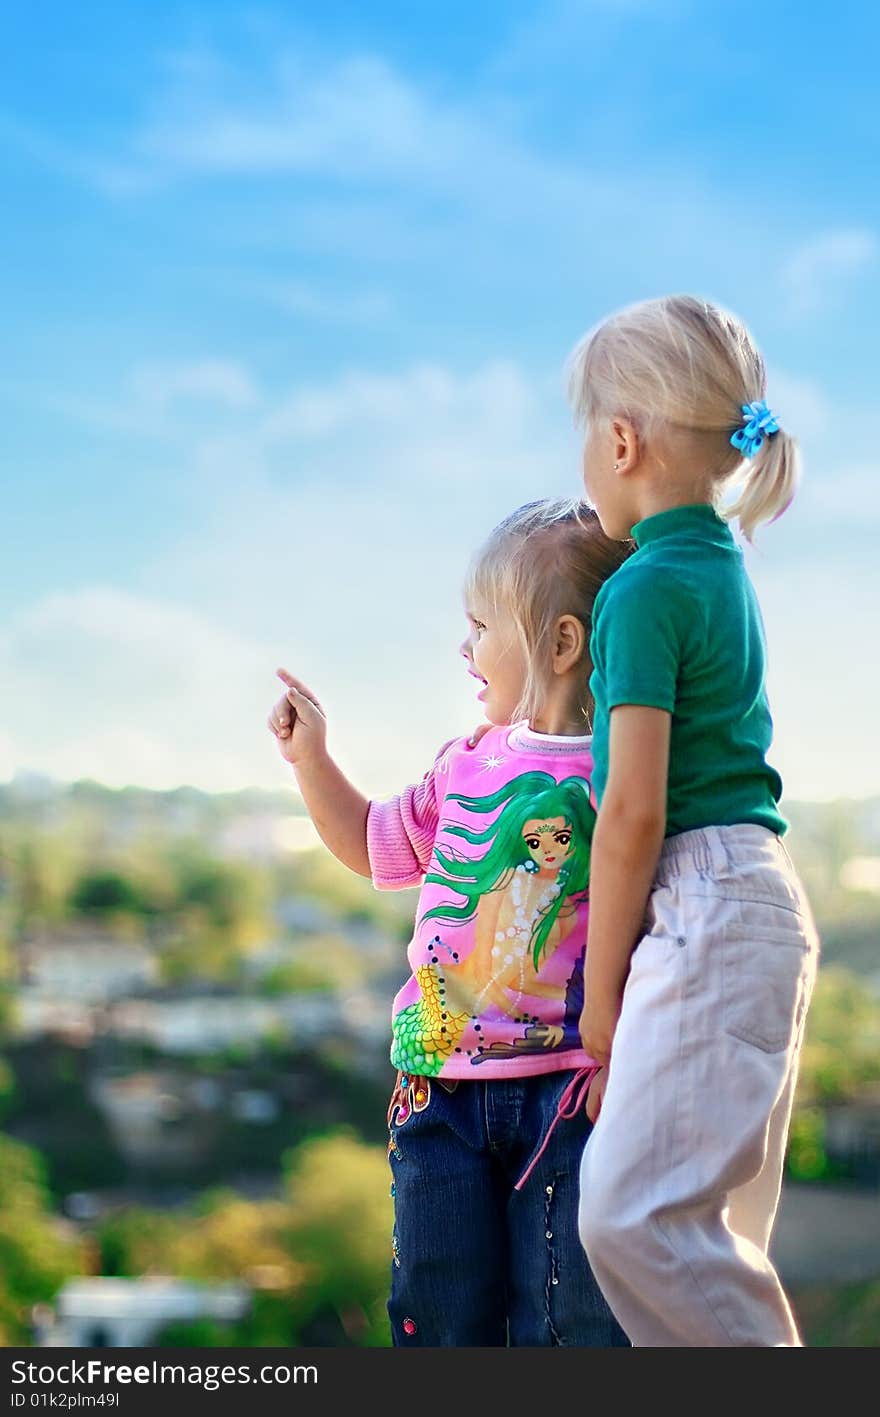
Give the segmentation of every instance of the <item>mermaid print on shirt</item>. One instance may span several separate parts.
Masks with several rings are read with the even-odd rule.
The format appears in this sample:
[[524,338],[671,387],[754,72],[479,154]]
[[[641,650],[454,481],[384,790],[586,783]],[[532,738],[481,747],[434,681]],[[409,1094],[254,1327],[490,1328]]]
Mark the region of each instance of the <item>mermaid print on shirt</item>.
[[591,838],[595,818],[586,777],[571,774],[559,781],[547,771],[528,771],[513,777],[494,792],[483,795],[447,793],[443,809],[456,815],[443,818],[425,883],[414,945],[422,954],[420,961],[409,952],[419,996],[407,1003],[402,990],[395,1005],[391,1062],[405,1072],[433,1076],[450,1063],[459,1077],[463,1068],[561,1048],[579,1048],[578,1023],[583,991],[583,963]]

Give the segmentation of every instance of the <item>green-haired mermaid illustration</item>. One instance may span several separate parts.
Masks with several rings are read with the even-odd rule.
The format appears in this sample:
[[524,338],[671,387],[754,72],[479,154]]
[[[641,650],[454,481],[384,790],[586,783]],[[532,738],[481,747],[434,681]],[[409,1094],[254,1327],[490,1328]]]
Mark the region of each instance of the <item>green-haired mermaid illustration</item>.
[[[587,781],[573,775],[559,783],[548,773],[537,771],[521,775],[485,798],[455,795],[450,798],[475,815],[503,809],[491,825],[479,832],[458,824],[445,827],[448,835],[458,836],[477,846],[490,842],[489,849],[476,861],[438,848],[434,853],[446,874],[428,873],[426,882],[452,885],[466,903],[437,906],[426,912],[422,920],[437,918],[460,924],[474,915],[482,896],[507,889],[518,867],[536,875],[547,862],[548,853],[541,851],[541,838],[551,834],[559,851],[550,854],[550,864],[555,866],[559,889],[545,910],[534,920],[531,941],[533,968],[538,969],[551,931],[564,905],[588,890],[590,844],[595,815],[589,800]],[[563,826],[554,830],[552,824],[561,817]]]
[[[565,985],[539,978],[539,972],[572,927],[588,886],[591,836],[596,815],[589,801],[589,783],[574,775],[559,783],[548,773],[537,771],[520,775],[492,794],[479,797],[456,795],[450,798],[474,815],[497,814],[484,830],[457,824],[445,824],[445,833],[487,850],[476,859],[444,846],[435,848],[434,858],[440,869],[427,873],[426,882],[450,886],[461,899],[437,905],[425,912],[420,923],[436,919],[457,927],[474,919],[474,946],[463,960],[437,935],[431,943],[429,959],[416,970],[421,996],[394,1019],[394,1063],[405,1070],[433,1074],[440,1071],[466,1027],[489,1004],[516,1021],[529,1022],[522,1000],[528,996],[564,1000]],[[548,1028],[543,1047],[558,1046],[565,1032],[561,1026]],[[444,951],[450,957],[442,961],[437,951]]]

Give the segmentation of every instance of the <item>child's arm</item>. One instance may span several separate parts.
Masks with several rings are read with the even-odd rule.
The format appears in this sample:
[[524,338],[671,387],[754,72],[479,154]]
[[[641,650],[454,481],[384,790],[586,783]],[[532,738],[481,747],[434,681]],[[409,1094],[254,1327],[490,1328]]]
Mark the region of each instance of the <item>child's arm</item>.
[[370,801],[367,821],[367,845],[373,883],[379,890],[400,890],[421,884],[429,868],[435,840],[439,827],[438,775],[441,779],[448,771],[448,750],[455,740],[451,740],[439,752],[433,765],[418,783],[407,787],[399,794],[386,801]]
[[372,875],[367,848],[367,827],[368,801],[345,776],[326,750],[326,717],[319,703],[307,688],[285,670],[278,670],[278,675],[287,687],[287,694],[274,707],[268,718],[268,726],[276,737],[281,754],[293,767],[299,789],[308,812],[323,842],[337,859],[358,874],[368,877]]
[[667,783],[671,714],[665,710],[626,704],[613,708],[610,719],[609,773],[593,836],[591,854],[589,926],[585,963],[585,999],[580,1028],[584,1050],[599,1062],[608,1064],[630,958],[640,933],[646,905],[665,832]]

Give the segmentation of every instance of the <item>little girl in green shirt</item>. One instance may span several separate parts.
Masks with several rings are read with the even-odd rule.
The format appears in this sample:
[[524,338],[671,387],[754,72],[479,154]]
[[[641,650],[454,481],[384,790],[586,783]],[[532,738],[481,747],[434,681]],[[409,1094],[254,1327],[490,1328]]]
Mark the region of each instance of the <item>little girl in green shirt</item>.
[[[592,846],[590,911],[581,1034],[586,1052],[609,1066],[590,1091],[589,1112],[597,1120],[581,1168],[580,1236],[610,1305],[635,1346],[800,1346],[796,1324],[768,1253],[807,1008],[815,976],[818,942],[809,906],[782,840],[781,781],[766,759],[772,728],[764,685],[765,651],[761,614],[728,523],[736,517],[747,539],[759,523],[782,514],[792,498],[797,474],[797,446],[766,405],[764,361],[739,319],[701,299],[673,296],[636,305],[609,318],[583,341],[572,362],[572,401],[586,428],[583,461],[585,488],[609,537],[633,537],[638,548],[599,592],[593,616],[594,786],[599,811]],[[738,501],[721,509],[731,479],[742,483]]]

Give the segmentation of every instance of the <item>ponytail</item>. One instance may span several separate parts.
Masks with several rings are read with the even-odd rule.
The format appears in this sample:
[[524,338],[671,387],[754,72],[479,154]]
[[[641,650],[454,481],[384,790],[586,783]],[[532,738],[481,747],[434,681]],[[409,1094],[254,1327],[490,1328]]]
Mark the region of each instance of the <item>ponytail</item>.
[[775,520],[784,513],[794,498],[800,471],[800,459],[798,441],[782,428],[771,436],[766,437],[757,452],[740,465],[745,471],[741,478],[741,489],[734,503],[724,509],[723,514],[726,520],[738,519],[742,533],[750,542],[759,524]]
[[[735,483],[739,494],[732,507],[719,509],[727,519],[738,517],[743,534],[749,541],[760,523],[779,517],[793,499],[798,479],[798,447],[764,403],[767,380],[764,360],[750,333],[736,316],[705,300],[685,295],[645,301],[617,312],[591,331],[574,351],[569,363],[569,397],[578,422],[589,423],[594,417],[622,415],[636,422],[643,437],[661,433],[668,441],[683,435],[698,435],[716,493]],[[744,415],[737,428],[738,410]]]

